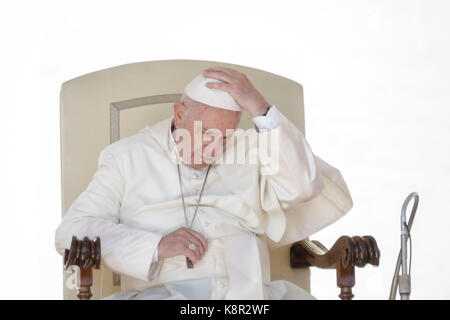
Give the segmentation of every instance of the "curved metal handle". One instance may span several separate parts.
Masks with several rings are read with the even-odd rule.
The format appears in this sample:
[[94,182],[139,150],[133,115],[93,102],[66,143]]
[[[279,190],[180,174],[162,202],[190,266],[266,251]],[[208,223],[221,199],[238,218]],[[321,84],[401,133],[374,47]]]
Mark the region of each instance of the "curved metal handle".
[[[411,230],[412,226],[415,216],[418,205],[419,200],[419,196],[416,192],[412,192],[412,193],[408,195],[403,204],[401,212],[402,247],[406,248],[406,241],[408,236],[407,230]],[[395,270],[393,278],[391,285],[391,289],[390,293],[389,300],[395,300],[399,282],[398,280],[400,267],[402,264],[402,271],[404,275],[406,272],[406,263],[402,263],[402,260],[406,262],[406,250],[400,250],[398,256]],[[406,210],[408,205],[412,198],[414,198],[414,202],[410,217],[406,229]]]

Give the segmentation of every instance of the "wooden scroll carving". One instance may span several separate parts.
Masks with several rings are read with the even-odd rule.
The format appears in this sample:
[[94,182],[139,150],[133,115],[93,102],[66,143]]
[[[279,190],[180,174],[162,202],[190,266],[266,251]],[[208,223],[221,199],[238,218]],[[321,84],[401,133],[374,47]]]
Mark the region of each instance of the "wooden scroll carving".
[[292,268],[298,268],[311,266],[315,266],[321,268],[336,269],[337,275],[337,285],[341,290],[339,297],[344,300],[349,300],[353,298],[352,288],[355,283],[355,266],[359,267],[363,267],[367,264],[379,266],[380,251],[375,240],[372,236],[356,236],[352,237],[346,236],[341,236],[329,251],[320,242],[305,240],[293,243],[290,249],[290,263]]
[[100,238],[98,237],[91,241],[88,237],[85,237],[81,240],[79,240],[73,235],[70,250],[65,249],[64,260],[64,268],[66,271],[69,267],[74,265],[79,267],[81,273],[80,276],[80,288],[77,297],[81,300],[89,300],[92,295],[90,288],[93,282],[93,275],[92,268],[99,269],[101,260],[101,253]]

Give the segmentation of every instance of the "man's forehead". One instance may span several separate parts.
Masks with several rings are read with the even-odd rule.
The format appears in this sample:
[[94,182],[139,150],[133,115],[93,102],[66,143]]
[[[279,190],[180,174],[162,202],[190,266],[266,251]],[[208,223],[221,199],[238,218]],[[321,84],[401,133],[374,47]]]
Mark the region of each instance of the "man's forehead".
[[189,104],[189,108],[194,110],[197,112],[195,113],[204,114],[207,116],[220,115],[224,115],[233,113],[237,112],[218,108],[196,101],[193,101],[193,103]]
[[193,107],[190,116],[191,120],[195,121],[212,122],[224,122],[222,123],[231,122],[237,120],[241,112],[232,111],[206,106]]

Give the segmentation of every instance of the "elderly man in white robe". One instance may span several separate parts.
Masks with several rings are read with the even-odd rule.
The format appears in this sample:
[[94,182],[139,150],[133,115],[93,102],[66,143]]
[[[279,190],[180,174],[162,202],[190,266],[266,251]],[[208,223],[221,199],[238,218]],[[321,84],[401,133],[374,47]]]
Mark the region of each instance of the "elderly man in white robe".
[[[105,299],[309,299],[314,297],[298,286],[285,280],[270,281],[269,247],[286,245],[301,240],[337,220],[352,208],[352,199],[340,172],[315,155],[301,132],[253,86],[245,74],[229,68],[212,67],[203,71],[186,86],[181,101],[174,103],[174,116],[140,130],[137,134],[122,139],[104,148],[99,156],[98,169],[87,188],[70,207],[56,231],[55,241],[57,250],[61,255],[70,245],[72,235],[79,237],[101,237],[102,261],[115,272],[121,275],[121,291]],[[255,127],[246,131],[237,129],[242,112],[250,112]],[[234,162],[220,161],[233,151]],[[244,158],[240,159],[239,150],[244,150]],[[253,153],[255,161],[246,161]]]

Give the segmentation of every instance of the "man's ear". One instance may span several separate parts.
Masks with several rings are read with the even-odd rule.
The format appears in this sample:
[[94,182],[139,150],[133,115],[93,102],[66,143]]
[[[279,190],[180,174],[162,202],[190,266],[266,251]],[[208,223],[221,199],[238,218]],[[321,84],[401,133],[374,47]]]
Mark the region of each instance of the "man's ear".
[[185,108],[183,104],[179,102],[175,102],[173,108],[174,106],[174,122],[175,128],[181,128],[183,123],[184,123],[184,108]]

